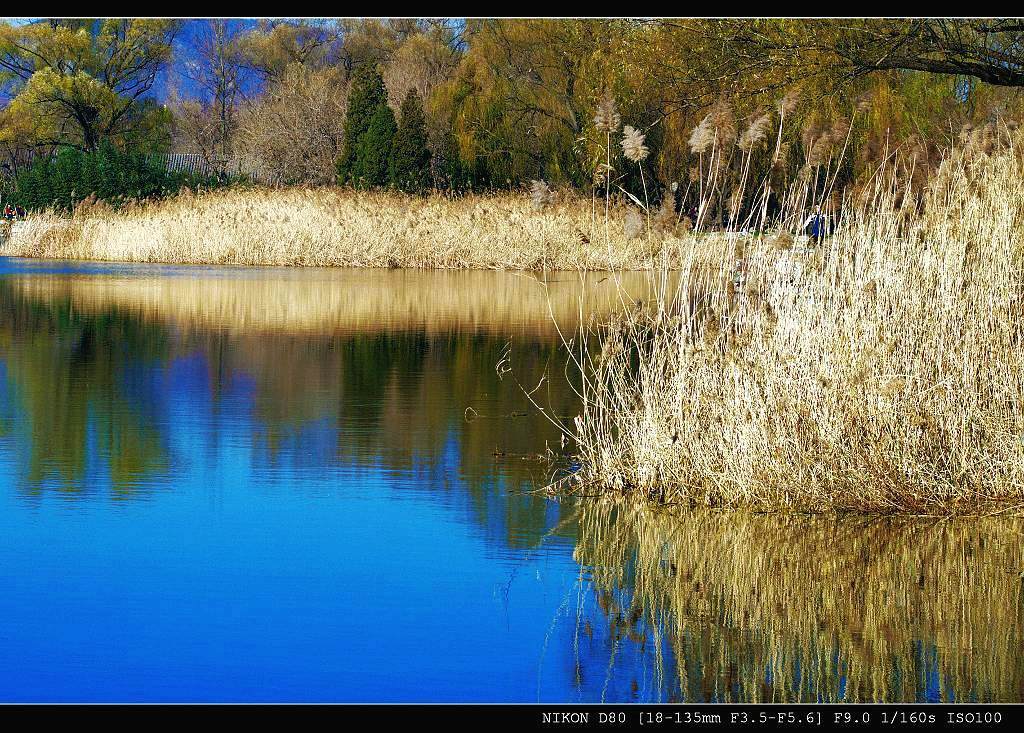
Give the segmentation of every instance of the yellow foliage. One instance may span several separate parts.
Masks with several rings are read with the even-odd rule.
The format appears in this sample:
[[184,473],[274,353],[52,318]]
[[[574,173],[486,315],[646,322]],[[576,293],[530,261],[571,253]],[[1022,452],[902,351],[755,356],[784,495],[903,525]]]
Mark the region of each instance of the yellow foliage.
[[33,144],[70,145],[92,150],[104,139],[116,139],[152,125],[151,115],[139,114],[147,109],[140,100],[152,85],[155,71],[170,58],[172,40],[179,21],[148,19],[107,19],[33,23],[17,26],[0,24],[0,66],[3,80],[15,83],[16,95],[0,117],[0,140],[8,142],[23,140]]

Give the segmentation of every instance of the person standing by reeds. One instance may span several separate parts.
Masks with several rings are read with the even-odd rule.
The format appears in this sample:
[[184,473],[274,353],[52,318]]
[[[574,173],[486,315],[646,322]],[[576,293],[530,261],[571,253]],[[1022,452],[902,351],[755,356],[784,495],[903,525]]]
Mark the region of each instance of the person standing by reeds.
[[809,233],[810,241],[817,246],[825,235],[826,229],[826,220],[824,214],[822,213],[820,205],[816,205],[813,213],[805,221],[802,228]]

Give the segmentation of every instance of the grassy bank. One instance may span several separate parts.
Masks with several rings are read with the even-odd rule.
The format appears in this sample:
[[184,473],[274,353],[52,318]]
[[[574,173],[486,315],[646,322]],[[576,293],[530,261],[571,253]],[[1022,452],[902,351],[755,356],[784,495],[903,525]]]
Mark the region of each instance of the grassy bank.
[[573,429],[585,468],[578,477],[589,486],[670,503],[818,511],[845,510],[934,514],[1024,509],[1024,164],[1020,139],[992,154],[961,152],[947,158],[921,199],[907,195],[894,171],[880,170],[874,189],[847,210],[843,227],[812,254],[801,258],[766,241],[737,242],[723,250],[719,269],[726,274],[742,258],[747,272],[738,293],[727,278],[682,278],[679,289],[666,289],[657,302],[629,311],[602,330],[582,332],[581,340],[601,338],[601,352],[578,349],[578,367],[585,378],[585,406]]
[[0,254],[30,257],[160,263],[540,270],[544,269],[577,270],[635,269],[649,266],[652,247],[644,238],[627,239],[619,216],[612,219],[606,240],[604,220],[597,221],[592,200],[569,196],[537,209],[526,194],[500,194],[452,199],[441,197],[421,198],[392,193],[356,192],[333,188],[258,189],[244,188],[194,195],[187,192],[166,200],[115,210],[102,206],[80,206],[71,217],[50,213],[35,214],[3,244]]

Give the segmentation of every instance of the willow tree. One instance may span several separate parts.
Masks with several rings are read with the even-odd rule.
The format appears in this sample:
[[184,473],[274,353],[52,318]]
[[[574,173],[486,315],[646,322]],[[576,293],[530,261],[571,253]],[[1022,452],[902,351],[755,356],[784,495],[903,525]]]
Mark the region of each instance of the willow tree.
[[15,95],[0,117],[0,140],[21,139],[34,146],[64,146],[94,152],[104,140],[149,145],[166,133],[167,113],[147,98],[159,72],[171,58],[173,40],[180,26],[180,21],[155,19],[44,20],[23,25],[0,24],[0,80],[12,87]]
[[811,43],[845,60],[859,73],[883,70],[912,70],[938,74],[968,76],[996,86],[1024,87],[1024,21],[1018,18],[988,19],[921,18],[889,20],[851,20],[835,24],[832,31],[821,40],[810,38]]
[[[644,30],[623,62],[642,73],[627,72],[630,77],[650,79],[641,97],[661,100],[665,139],[659,162],[663,178],[674,177],[696,165],[690,135],[706,114],[724,101],[730,105],[741,130],[767,114],[777,134],[783,98],[799,98],[785,115],[784,128],[774,144],[754,157],[752,168],[772,166],[762,172],[785,182],[819,157],[832,158],[833,181],[841,185],[855,178],[868,178],[882,157],[897,150],[921,171],[940,159],[940,151],[954,142],[966,125],[984,122],[995,115],[1022,115],[1024,104],[1013,86],[1024,68],[1024,24],[1010,20],[666,19],[641,22]],[[843,171],[833,170],[841,158]],[[828,137],[828,151],[820,144]]]
[[491,20],[468,21],[465,36],[468,47],[454,76],[437,90],[431,104],[447,106],[452,112],[453,131],[466,159],[484,159],[494,182],[516,182],[541,177],[583,184],[591,179],[590,151],[577,143],[589,131],[597,98],[615,74],[616,37],[628,23],[624,21],[594,20]]
[[297,66],[307,69],[322,69],[339,64],[344,34],[342,27],[334,20],[301,19],[297,20],[264,20],[240,37],[238,43],[238,53],[244,66],[258,73],[267,82],[277,82],[291,69]]

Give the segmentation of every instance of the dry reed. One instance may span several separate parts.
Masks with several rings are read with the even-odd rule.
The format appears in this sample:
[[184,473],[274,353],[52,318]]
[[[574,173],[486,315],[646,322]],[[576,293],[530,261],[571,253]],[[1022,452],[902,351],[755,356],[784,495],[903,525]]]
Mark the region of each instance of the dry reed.
[[[601,349],[574,349],[583,381],[584,409],[573,429],[584,467],[577,478],[588,484],[670,503],[819,511],[840,510],[940,514],[1024,507],[1024,284],[1024,162],[1019,139],[990,153],[975,150],[949,155],[919,199],[906,190],[897,165],[883,167],[860,201],[847,205],[841,228],[818,249],[803,251],[776,246],[781,239],[760,236],[716,248],[719,278],[694,278],[686,274],[697,253],[692,240],[674,240],[671,259],[683,263],[679,288],[663,287],[654,302],[627,311],[600,332]],[[583,331],[580,342],[593,338],[594,331]]]
[[145,203],[115,211],[104,206],[82,207],[71,217],[50,212],[33,215],[0,246],[0,255],[150,263],[270,265],[541,270],[608,270],[650,267],[650,248],[627,238],[614,211],[608,238],[595,236],[591,202],[572,195],[553,197],[545,185],[539,206],[520,194],[501,194],[453,199],[441,197],[419,198],[392,193],[354,192],[335,188],[237,189],[194,195],[186,193],[162,202]]

